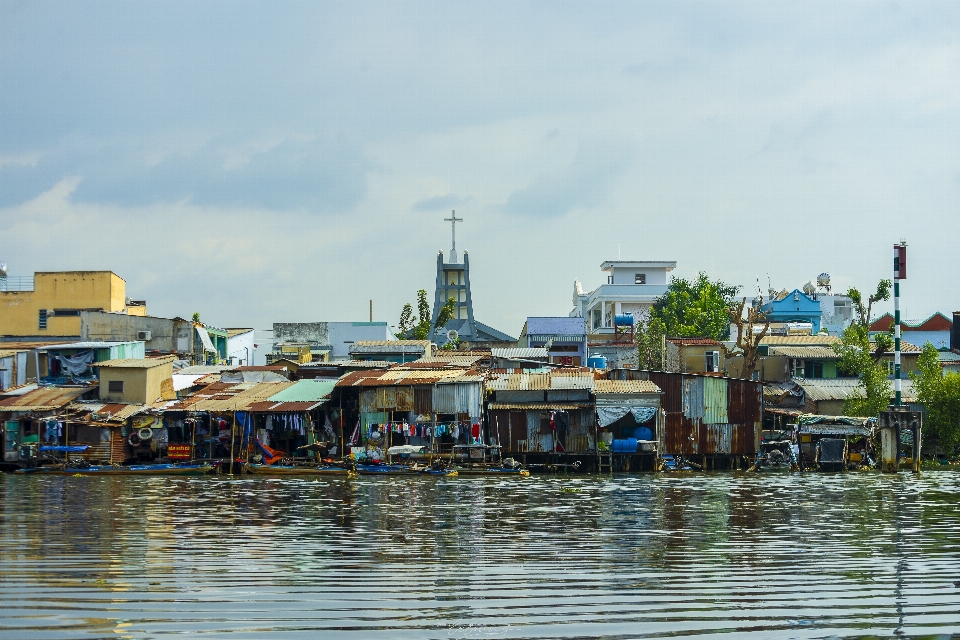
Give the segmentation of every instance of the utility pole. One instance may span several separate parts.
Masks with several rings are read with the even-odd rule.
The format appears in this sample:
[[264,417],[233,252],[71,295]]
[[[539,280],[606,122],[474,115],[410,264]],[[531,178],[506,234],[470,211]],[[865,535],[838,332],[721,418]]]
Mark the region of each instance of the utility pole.
[[906,242],[902,240],[899,244],[894,245],[894,302],[895,306],[894,331],[895,350],[894,355],[895,381],[895,406],[900,407],[902,403],[901,370],[901,328],[900,305],[900,279],[906,279]]

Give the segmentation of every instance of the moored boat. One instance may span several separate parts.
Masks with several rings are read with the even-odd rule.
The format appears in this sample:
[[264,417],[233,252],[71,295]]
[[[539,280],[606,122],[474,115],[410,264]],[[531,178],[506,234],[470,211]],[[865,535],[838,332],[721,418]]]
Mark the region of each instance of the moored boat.
[[117,465],[100,465],[68,466],[60,465],[42,466],[22,469],[15,472],[20,474],[43,475],[65,475],[72,476],[81,475],[85,476],[104,475],[154,475],[177,476],[193,476],[210,474],[216,470],[219,465],[206,463],[198,463],[194,464],[156,464],[123,466]]
[[460,476],[475,476],[479,477],[492,476],[506,476],[527,477],[531,474],[527,469],[519,468],[514,468],[502,466],[494,466],[490,467],[458,467],[456,470]]
[[282,465],[248,464],[244,467],[247,473],[258,475],[279,476],[298,476],[321,475],[346,475],[350,472],[349,468],[333,465]]

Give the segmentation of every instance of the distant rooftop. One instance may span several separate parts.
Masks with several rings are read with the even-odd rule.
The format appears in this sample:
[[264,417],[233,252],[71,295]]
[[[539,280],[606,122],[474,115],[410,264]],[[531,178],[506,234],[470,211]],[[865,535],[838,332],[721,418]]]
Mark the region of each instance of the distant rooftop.
[[606,261],[601,264],[601,271],[609,271],[615,268],[663,268],[670,272],[677,267],[677,261],[621,261]]

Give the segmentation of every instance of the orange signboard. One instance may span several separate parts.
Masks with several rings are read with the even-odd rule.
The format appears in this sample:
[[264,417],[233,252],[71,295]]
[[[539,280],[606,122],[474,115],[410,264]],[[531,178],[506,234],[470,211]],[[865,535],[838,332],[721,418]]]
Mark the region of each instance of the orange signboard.
[[167,451],[168,458],[173,459],[186,459],[188,460],[192,458],[192,446],[189,444],[169,444]]

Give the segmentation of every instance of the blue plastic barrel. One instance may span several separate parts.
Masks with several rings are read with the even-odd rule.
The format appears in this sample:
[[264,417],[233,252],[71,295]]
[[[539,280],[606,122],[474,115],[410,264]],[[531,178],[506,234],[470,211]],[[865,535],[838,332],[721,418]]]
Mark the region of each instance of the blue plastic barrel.
[[648,441],[653,440],[653,434],[652,430],[648,427],[639,427],[634,431],[634,436],[637,440]]
[[634,318],[633,314],[621,314],[615,316],[614,320],[615,326],[634,326]]
[[590,356],[587,360],[587,366],[592,368],[599,369],[605,369],[607,365],[605,356]]
[[627,438],[625,439],[614,439],[612,443],[612,449],[614,453],[637,453],[638,442],[636,438]]

